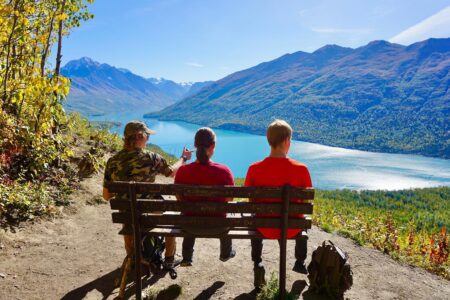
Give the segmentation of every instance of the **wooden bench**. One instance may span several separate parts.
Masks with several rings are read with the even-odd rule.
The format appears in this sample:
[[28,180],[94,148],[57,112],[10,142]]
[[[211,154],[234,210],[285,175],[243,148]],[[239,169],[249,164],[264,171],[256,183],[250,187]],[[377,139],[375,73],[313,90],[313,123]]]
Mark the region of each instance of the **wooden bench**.
[[[112,213],[113,223],[132,224],[135,248],[136,298],[141,300],[142,284],[141,256],[141,246],[140,239],[142,231],[152,235],[162,236],[214,238],[228,237],[234,239],[241,239],[264,238],[255,228],[262,227],[281,228],[279,278],[280,298],[284,300],[286,293],[286,260],[287,228],[293,228],[310,229],[313,209],[314,189],[310,188],[296,188],[288,185],[279,187],[209,186],[166,184],[160,184],[136,182],[111,182],[107,187],[110,193],[127,194],[127,200],[110,199],[111,209],[120,211]],[[158,195],[169,195],[211,197],[244,198],[250,199],[261,198],[276,198],[281,199],[280,203],[236,202],[221,202],[203,201],[199,202],[177,201],[167,201],[159,199],[137,199],[137,194]],[[198,226],[202,227],[217,226],[222,226],[230,228],[229,232],[212,235],[193,234],[182,230],[183,226]],[[184,212],[217,213],[227,213],[227,217],[217,216],[191,216],[183,215]],[[254,217],[253,214],[275,214],[281,216],[273,218]],[[290,203],[291,199],[303,199],[305,203]],[[309,215],[302,218],[290,218],[294,214],[300,214]],[[150,214],[156,212],[165,212],[161,215]],[[303,230],[302,237],[307,238]]]

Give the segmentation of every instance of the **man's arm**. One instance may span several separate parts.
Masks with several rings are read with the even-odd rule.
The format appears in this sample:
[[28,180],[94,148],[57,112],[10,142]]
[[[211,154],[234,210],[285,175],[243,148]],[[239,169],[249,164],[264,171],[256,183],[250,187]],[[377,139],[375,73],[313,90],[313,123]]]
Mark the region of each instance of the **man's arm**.
[[171,172],[170,177],[173,177],[174,178],[179,168],[180,167],[184,164],[185,160],[182,156],[181,158],[170,167],[172,170],[172,174]]

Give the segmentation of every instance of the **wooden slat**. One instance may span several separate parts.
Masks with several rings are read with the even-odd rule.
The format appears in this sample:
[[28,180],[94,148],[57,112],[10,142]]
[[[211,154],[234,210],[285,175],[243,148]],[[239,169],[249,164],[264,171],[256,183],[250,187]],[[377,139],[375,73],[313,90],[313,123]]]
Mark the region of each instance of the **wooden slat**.
[[126,224],[132,224],[131,213],[126,212],[113,212],[112,215],[112,219],[113,223]]
[[[203,237],[208,238],[213,236],[209,235],[203,234],[205,235],[192,234],[183,230],[179,227],[172,226],[162,227],[158,226],[158,227],[149,229],[142,231],[147,234],[161,236],[184,237]],[[229,237],[235,239],[246,239],[256,237],[265,239],[260,233],[253,228],[245,227],[236,227],[231,230],[223,236]],[[133,233],[131,228],[123,228],[117,233],[120,235],[132,235]],[[308,235],[306,231],[302,231],[300,234],[303,239],[308,239]],[[295,239],[299,236],[295,236],[288,239],[292,240]],[[219,236],[219,238],[223,235]]]
[[[143,233],[154,232],[154,230],[162,230],[162,232],[169,232],[172,230],[181,230],[182,228],[178,226],[168,225],[161,226],[159,225],[155,227],[148,228],[142,231]],[[126,227],[121,229],[118,233],[120,235],[133,235],[132,228],[128,228]],[[255,231],[255,228],[247,227],[234,227],[233,226],[232,231]],[[301,231],[301,233],[303,237],[307,238],[307,232],[305,231]],[[175,236],[177,235],[172,235]]]
[[120,235],[132,235],[133,233],[132,228],[125,228],[127,227],[123,228],[117,233]]
[[111,209],[118,210],[126,210],[130,211],[131,209],[131,202],[128,200],[118,199],[112,198],[114,199],[109,200]]
[[108,190],[108,192],[113,193],[123,193],[123,194],[127,193],[127,187],[130,183],[131,182],[115,181],[113,182],[109,182],[105,183],[105,186]]
[[[224,212],[231,213],[254,213],[277,214],[281,213],[282,204],[278,203],[234,202],[235,203],[213,202],[209,201],[199,202],[177,201],[151,200],[139,200],[137,205],[140,212],[169,211],[193,212],[210,213]],[[310,203],[291,203],[289,213],[292,214],[312,214],[313,210],[313,205]],[[124,209],[125,205],[121,203],[121,206],[115,205],[116,209]],[[114,207],[112,203],[110,207]]]
[[[237,227],[235,226],[257,227],[280,228],[281,222],[279,218],[246,217],[231,217],[223,218],[200,216],[192,216],[170,215],[158,216],[152,215],[154,216],[141,216],[140,223],[142,227],[148,226],[165,225],[194,226],[218,226]],[[311,228],[311,219],[296,219],[290,218],[288,224],[288,228]]]
[[[168,184],[157,184],[153,183],[135,182],[137,194],[151,194],[170,195],[214,197],[250,198],[281,198],[282,194],[282,187],[252,187],[230,186],[206,186],[190,185]],[[296,188],[292,187],[291,194],[292,199],[299,199],[310,200],[314,198],[314,188]],[[128,191],[129,182],[123,182],[117,181],[106,184],[110,193],[127,193]]]
[[[280,228],[281,222],[279,218],[249,217],[230,217],[224,218],[200,216],[165,215],[150,215],[152,216],[142,215],[140,219],[141,227],[152,227],[160,225],[196,226],[216,226],[239,227],[257,227]],[[302,228],[307,229],[311,228],[311,220],[308,216],[304,218],[290,218],[288,222],[288,228]],[[113,223],[131,224],[131,214],[126,212],[117,212],[112,214]]]
[[263,238],[261,234],[257,231],[253,230],[249,231],[236,231],[232,230],[227,233],[217,234],[212,235],[210,234],[192,234],[188,232],[184,231],[180,229],[168,229],[156,228],[149,231],[148,234],[153,235],[161,236],[184,237],[212,238],[217,238],[228,237],[234,239],[242,239],[259,238]]
[[[231,230],[227,233],[213,235],[209,234],[192,234],[177,228],[169,229],[171,228],[154,228],[147,232],[150,235],[162,236],[183,237],[188,237],[211,238],[217,238],[228,237],[232,239],[243,239],[260,238],[265,239],[258,231],[254,230]],[[302,239],[308,239],[307,234],[301,234]],[[297,238],[297,236],[288,239],[292,240]]]

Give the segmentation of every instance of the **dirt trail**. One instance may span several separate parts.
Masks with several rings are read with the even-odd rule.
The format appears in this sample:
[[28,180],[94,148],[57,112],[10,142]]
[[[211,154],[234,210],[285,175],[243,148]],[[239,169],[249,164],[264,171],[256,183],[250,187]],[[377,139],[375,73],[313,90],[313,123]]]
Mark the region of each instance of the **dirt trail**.
[[[61,218],[26,226],[15,233],[0,231],[0,299],[114,299],[119,291],[113,287],[113,279],[119,275],[118,269],[124,256],[122,240],[117,234],[119,226],[112,224],[109,205],[89,205],[85,203],[100,195],[101,185],[101,175],[82,181],[82,188],[73,194],[74,207]],[[323,240],[330,239],[348,252],[354,275],[354,286],[345,294],[348,299],[449,299],[450,291],[450,282],[420,269],[400,264],[380,252],[355,245],[351,240],[313,228],[309,235],[308,262],[313,248]],[[252,289],[253,273],[250,255],[250,243],[247,239],[234,241],[238,256],[225,263],[218,260],[219,240],[198,239],[196,244],[193,267],[178,268],[178,278],[173,280],[167,275],[153,284],[156,288],[164,288],[176,283],[184,289],[178,299],[253,299]],[[307,292],[307,277],[288,270],[288,288],[302,293],[301,299],[322,299]],[[278,271],[278,243],[271,241],[265,242],[263,256],[268,273]],[[288,242],[288,266],[292,266],[294,261],[293,242]],[[177,239],[178,248],[176,252],[181,253],[181,239]],[[131,296],[135,289],[130,288],[126,295]]]

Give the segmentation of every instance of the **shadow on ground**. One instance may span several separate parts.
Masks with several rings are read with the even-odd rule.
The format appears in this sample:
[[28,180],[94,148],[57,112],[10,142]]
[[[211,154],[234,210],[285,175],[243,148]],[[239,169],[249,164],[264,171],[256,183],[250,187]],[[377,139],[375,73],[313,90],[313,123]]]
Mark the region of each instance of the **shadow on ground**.
[[[65,300],[80,300],[85,298],[91,292],[96,291],[102,294],[102,299],[106,299],[111,296],[115,289],[114,283],[115,279],[121,277],[120,267],[109,273],[69,292],[60,299]],[[330,298],[325,295],[320,295],[308,290],[304,291],[307,286],[306,280],[297,280],[292,285],[290,293],[294,299],[317,300],[329,300]],[[177,299],[182,294],[182,287],[176,284],[174,284],[162,290],[152,290],[151,288],[147,290],[151,293],[152,299],[171,300]],[[218,290],[224,286],[225,282],[221,281],[215,281],[211,286],[204,290],[193,299],[196,300],[203,300],[210,299]],[[147,276],[143,281],[143,290],[154,284],[160,279],[166,276],[167,272],[160,272],[159,274],[149,277]],[[124,299],[128,299],[135,295],[134,275],[130,274],[125,292]],[[249,292],[241,294],[234,299],[236,300],[254,300],[257,296],[257,291],[253,290]]]
[[221,281],[216,281],[208,288],[204,290],[198,295],[193,299],[196,300],[202,300],[209,299],[214,295],[217,290],[224,286],[225,282]]
[[[303,293],[304,290],[307,286],[307,282],[304,280],[298,280],[293,283],[293,284],[289,293],[289,294],[293,297],[288,299],[294,299],[317,300],[331,300],[330,298],[325,295],[320,295],[308,290]],[[252,290],[252,291],[248,293],[244,293],[233,299],[237,300],[252,300],[256,299],[258,294],[257,290]]]
[[83,299],[89,293],[95,290],[99,292],[103,295],[103,299],[105,299],[112,294],[115,288],[114,285],[114,280],[120,276],[120,268],[119,268],[94,280],[69,292],[60,299],[65,300],[72,300]]
[[[109,273],[69,292],[60,299],[63,300],[80,300],[85,298],[90,292],[96,291],[102,294],[102,299],[106,299],[112,295],[117,288],[114,285],[115,280],[121,277],[121,269],[117,268]],[[176,299],[181,293],[181,288],[177,285],[172,285],[163,290],[158,290],[156,294],[156,299]],[[165,271],[162,271],[157,274],[150,276],[144,276],[142,283],[142,290],[144,291],[147,287],[152,285],[169,273]],[[135,286],[134,281],[135,279],[134,272],[130,272],[127,279],[127,285],[125,291],[124,299],[128,299],[135,295]]]

